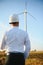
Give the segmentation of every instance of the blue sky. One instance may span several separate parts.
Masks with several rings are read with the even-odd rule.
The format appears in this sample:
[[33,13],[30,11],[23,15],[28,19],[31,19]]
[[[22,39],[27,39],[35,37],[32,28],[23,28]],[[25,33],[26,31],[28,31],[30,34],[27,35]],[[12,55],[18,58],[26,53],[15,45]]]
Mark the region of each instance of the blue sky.
[[[27,31],[29,35],[30,41],[31,41],[31,48],[33,50],[33,49],[37,49],[37,50],[43,50],[43,0],[0,0],[0,42],[2,41],[2,39],[5,32],[9,29],[11,28],[9,24],[9,16],[15,13],[17,13],[17,14],[23,12],[25,8],[25,1],[27,1],[27,12],[29,12],[29,13],[27,13]],[[19,15],[20,25],[19,28],[21,28],[22,29],[25,30],[24,14],[21,15]],[[38,20],[36,20],[32,16],[30,16],[30,14],[34,16]],[[1,43],[0,43],[1,46]],[[31,13],[29,14],[29,13]]]

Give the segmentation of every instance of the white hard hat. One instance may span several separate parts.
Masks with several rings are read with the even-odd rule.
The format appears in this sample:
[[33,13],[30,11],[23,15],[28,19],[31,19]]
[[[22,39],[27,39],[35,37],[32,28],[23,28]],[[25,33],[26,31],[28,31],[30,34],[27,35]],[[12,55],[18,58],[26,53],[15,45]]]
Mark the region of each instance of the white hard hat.
[[17,14],[12,14],[14,15],[10,16],[9,21],[10,25],[11,24],[15,22],[19,22],[19,19]]

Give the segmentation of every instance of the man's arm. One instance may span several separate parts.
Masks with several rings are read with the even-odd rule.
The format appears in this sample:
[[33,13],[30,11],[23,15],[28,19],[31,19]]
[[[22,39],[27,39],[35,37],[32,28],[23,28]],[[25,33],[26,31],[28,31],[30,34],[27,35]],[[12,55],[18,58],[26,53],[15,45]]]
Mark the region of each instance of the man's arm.
[[24,55],[25,59],[29,56],[30,48],[30,41],[28,37],[28,33],[26,36],[25,43],[25,50]]
[[1,50],[4,50],[5,48],[6,43],[6,39],[4,38],[6,38],[4,34],[4,36],[1,44]]

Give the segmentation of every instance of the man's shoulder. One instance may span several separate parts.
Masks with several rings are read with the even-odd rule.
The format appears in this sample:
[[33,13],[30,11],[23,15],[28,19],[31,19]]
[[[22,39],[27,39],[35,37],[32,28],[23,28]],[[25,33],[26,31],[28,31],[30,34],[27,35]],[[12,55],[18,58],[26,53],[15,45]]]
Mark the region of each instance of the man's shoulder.
[[10,33],[11,29],[10,29],[6,31],[5,34],[6,36]]
[[25,30],[19,29],[20,32],[24,34],[28,34],[27,33]]
[[27,35],[27,32],[26,31],[19,28],[18,30],[17,28],[17,32],[16,30],[13,29],[8,30],[6,33],[6,35],[8,35],[12,33],[12,30],[14,33],[16,31],[16,33],[20,32],[18,33],[22,34]]

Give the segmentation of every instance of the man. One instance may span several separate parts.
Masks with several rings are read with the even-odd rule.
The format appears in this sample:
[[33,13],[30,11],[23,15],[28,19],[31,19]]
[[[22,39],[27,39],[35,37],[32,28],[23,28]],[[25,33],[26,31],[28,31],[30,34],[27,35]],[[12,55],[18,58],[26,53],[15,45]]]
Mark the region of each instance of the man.
[[[7,55],[7,60],[5,65],[25,65],[25,60],[28,56],[30,51],[30,40],[29,40],[27,32],[20,29],[19,28],[19,19],[17,14],[13,14],[10,18],[10,23],[9,23],[13,28],[7,32],[6,33],[4,36],[1,47],[1,49],[6,49]],[[25,50],[24,48],[25,45]]]

